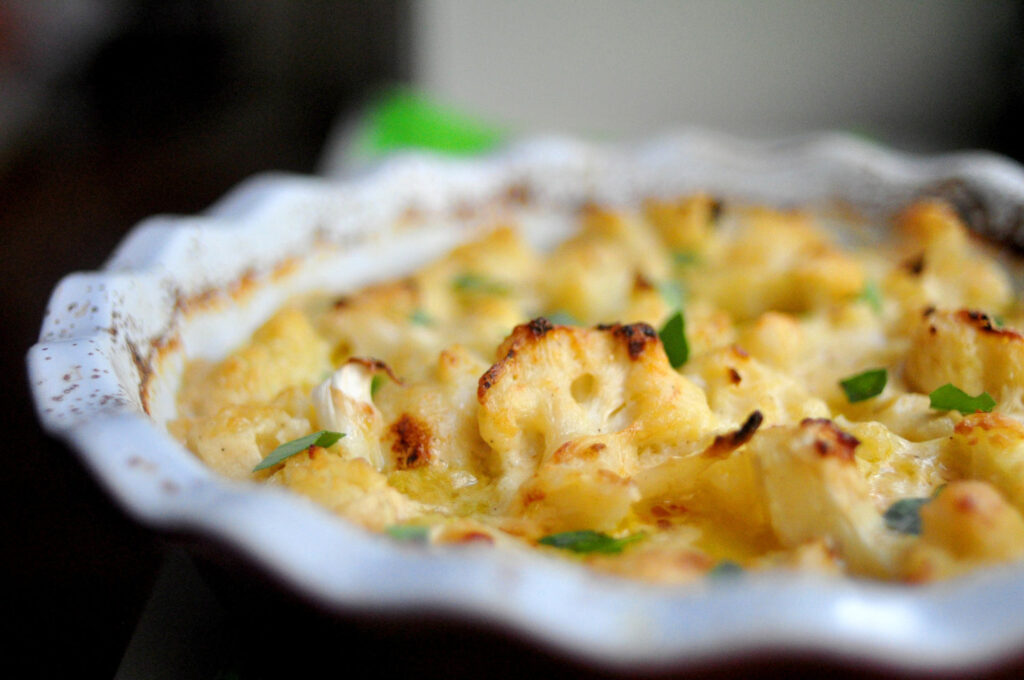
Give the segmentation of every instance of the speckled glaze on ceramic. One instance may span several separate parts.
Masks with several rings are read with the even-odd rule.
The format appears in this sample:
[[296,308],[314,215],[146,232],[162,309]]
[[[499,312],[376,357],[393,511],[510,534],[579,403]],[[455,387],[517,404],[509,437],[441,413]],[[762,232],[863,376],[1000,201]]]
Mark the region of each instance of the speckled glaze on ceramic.
[[758,573],[682,587],[658,587],[612,578],[527,550],[497,551],[478,546],[409,546],[359,529],[280,489],[226,480],[213,474],[166,433],[184,356],[222,357],[289,296],[310,290],[343,290],[407,271],[469,237],[475,215],[498,206],[512,206],[532,240],[543,245],[566,235],[573,211],[588,199],[615,204],[706,189],[728,200],[753,200],[785,205],[842,202],[870,217],[883,218],[915,196],[941,194],[954,202],[974,228],[1020,246],[1024,239],[1024,170],[1006,160],[982,152],[925,158],[897,154],[846,136],[820,135],[769,143],[747,142],[704,132],[687,132],[628,147],[600,147],[560,138],[531,140],[490,158],[457,161],[421,156],[400,156],[357,178],[339,181],[289,176],[261,176],[244,184],[200,217],[155,217],[135,227],[100,272],[69,274],[53,293],[38,343],[27,355],[31,387],[40,418],[49,432],[67,441],[121,506],[138,520],[156,530],[185,531],[231,547],[297,592],[331,609],[387,615],[425,610],[498,624],[552,648],[611,667],[652,669],[735,658],[740,653],[798,651],[904,669],[974,670],[1024,652],[1024,565],[1001,567],[946,583],[914,587],[782,573]]

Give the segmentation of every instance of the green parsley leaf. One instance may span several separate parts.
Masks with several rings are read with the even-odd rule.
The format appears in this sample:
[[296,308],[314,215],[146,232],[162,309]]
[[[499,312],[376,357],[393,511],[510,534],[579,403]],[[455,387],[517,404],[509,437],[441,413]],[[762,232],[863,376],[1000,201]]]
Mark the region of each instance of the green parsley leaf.
[[720,560],[712,569],[707,572],[707,576],[711,578],[729,578],[741,575],[744,571],[743,567],[739,564],[731,560]]
[[922,529],[922,523],[919,510],[922,506],[931,500],[931,498],[905,498],[894,502],[886,511],[883,516],[886,526],[891,530],[906,534],[919,535]]
[[965,415],[980,411],[990,413],[997,403],[986,391],[975,397],[972,397],[949,382],[930,393],[930,407],[939,410],[956,410]]
[[618,539],[612,537],[604,533],[591,530],[581,530],[558,533],[546,536],[539,540],[540,544],[568,550],[575,553],[591,553],[614,554],[620,553],[626,546],[643,538],[645,534],[637,533]]
[[465,273],[453,278],[452,285],[456,291],[468,293],[478,293],[498,295],[507,295],[510,291],[508,286],[501,282],[473,273]]
[[996,314],[991,317],[991,321],[993,325],[997,328],[1003,328],[1005,325],[1005,318],[1001,315]]
[[413,525],[392,525],[385,528],[386,533],[392,538],[403,541],[416,542],[426,542],[429,537],[429,528],[425,526]]
[[579,326],[580,322],[572,315],[566,311],[559,310],[545,317],[554,325]]
[[371,397],[375,396],[377,392],[383,384],[385,379],[381,374],[374,374],[371,380],[371,388],[370,386]]
[[885,388],[887,381],[887,370],[883,368],[869,370],[852,376],[843,380],[839,383],[846,395],[849,402],[854,403],[866,400],[880,394]]
[[263,470],[277,464],[290,457],[313,446],[326,448],[332,445],[346,434],[322,430],[278,446],[255,467],[253,471]]
[[698,264],[702,261],[698,252],[689,250],[678,250],[672,252],[673,263],[678,267],[683,267]]
[[682,286],[678,283],[674,281],[663,281],[655,284],[656,288],[668,307],[672,309],[682,309],[685,295]]
[[410,314],[409,319],[412,323],[423,326],[431,326],[434,322],[432,318],[421,308],[418,308]]
[[865,284],[857,299],[863,301],[869,305],[876,314],[881,314],[883,310],[882,294],[877,282],[869,279]]
[[689,349],[685,333],[685,322],[682,311],[680,310],[668,319],[660,331],[659,335],[672,368],[678,368],[688,361]]

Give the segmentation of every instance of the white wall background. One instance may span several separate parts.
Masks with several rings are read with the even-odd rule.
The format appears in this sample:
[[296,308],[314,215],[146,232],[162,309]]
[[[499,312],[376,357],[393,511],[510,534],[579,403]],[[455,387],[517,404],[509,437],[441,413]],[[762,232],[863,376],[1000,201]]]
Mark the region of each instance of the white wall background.
[[855,129],[904,146],[924,148],[970,145],[1002,107],[1012,42],[1020,37],[1018,9],[1014,2],[990,0],[453,0],[422,0],[413,3],[413,59],[415,82],[429,92],[520,131],[553,130],[612,136],[636,136],[687,123],[759,137],[828,128]]

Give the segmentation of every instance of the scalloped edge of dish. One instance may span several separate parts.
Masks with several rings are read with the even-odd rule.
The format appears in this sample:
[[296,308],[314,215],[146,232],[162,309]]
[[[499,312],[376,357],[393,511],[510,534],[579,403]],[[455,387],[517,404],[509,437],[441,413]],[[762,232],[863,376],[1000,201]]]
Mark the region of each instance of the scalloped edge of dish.
[[1024,599],[1024,569],[1018,565],[983,571],[951,582],[912,588],[884,584],[772,573],[678,587],[656,587],[608,577],[528,551],[406,546],[342,522],[302,499],[274,489],[216,477],[144,413],[145,391],[140,389],[159,359],[172,352],[183,301],[232,287],[256,272],[254,288],[284,296],[297,285],[296,274],[270,275],[288,263],[309,258],[324,243],[343,249],[381,237],[378,227],[396,222],[413,207],[419,214],[443,215],[465,205],[494,200],[512,187],[526,185],[538,203],[564,207],[592,198],[614,202],[702,189],[752,201],[802,203],[842,198],[871,215],[955,181],[966,187],[982,222],[973,226],[1015,240],[1024,214],[1024,171],[1014,163],[987,153],[963,153],[927,158],[893,152],[844,135],[822,134],[775,142],[754,142],[693,130],[626,147],[597,146],[562,138],[529,140],[492,157],[457,161],[413,154],[395,158],[358,177],[341,182],[282,175],[259,176],[245,182],[199,217],[154,217],[135,227],[100,272],[69,275],[54,290],[38,344],[28,352],[29,375],[38,413],[47,431],[68,441],[117,502],[134,518],[158,530],[189,532],[228,545],[302,595],[335,610],[399,614],[428,610],[506,626],[540,643],[589,661],[622,668],[674,667],[729,659],[746,652],[808,652],[902,669],[961,670],[984,667],[1024,650],[1024,624],[1014,603]]

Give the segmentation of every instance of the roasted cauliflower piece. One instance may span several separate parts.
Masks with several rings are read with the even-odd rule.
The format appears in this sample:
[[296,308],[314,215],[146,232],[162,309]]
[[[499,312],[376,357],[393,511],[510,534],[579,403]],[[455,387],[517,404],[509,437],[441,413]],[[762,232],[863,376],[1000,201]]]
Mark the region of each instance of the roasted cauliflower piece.
[[922,315],[912,336],[910,348],[907,353],[904,375],[910,386],[926,394],[950,382],[971,395],[987,392],[1006,408],[1010,404],[1019,409],[1024,395],[1024,337],[1015,331],[997,328],[985,314],[969,310],[947,311],[928,309]]
[[666,246],[676,254],[686,255],[697,255],[709,239],[712,229],[722,210],[721,204],[707,194],[699,194],[679,200],[669,201],[650,199],[644,203],[644,216],[657,230]]
[[951,206],[939,201],[922,201],[907,208],[897,220],[897,230],[903,239],[896,250],[900,263],[885,279],[883,287],[887,299],[898,301],[907,322],[912,324],[923,309],[933,306],[978,309],[1000,314],[1014,300],[1010,279],[993,258],[986,256],[980,244],[971,239],[968,231]]
[[181,433],[187,446],[192,450],[208,465],[220,474],[236,479],[250,479],[253,475],[253,468],[259,464],[263,458],[281,444],[304,435],[310,431],[310,424],[306,418],[294,416],[286,410],[275,405],[245,405],[227,405],[214,416],[179,421],[176,428]]
[[730,426],[737,427],[755,410],[762,414],[767,425],[793,423],[809,417],[828,417],[829,410],[823,401],[815,397],[789,375],[772,368],[752,357],[741,347],[734,345],[716,350],[694,360],[686,365],[686,374],[703,387],[712,411]]
[[308,450],[286,459],[280,469],[272,474],[268,481],[273,484],[280,484],[309,498],[332,511],[371,529],[378,530],[415,518],[430,509],[407,497],[388,485],[386,477],[378,471],[364,458],[347,459],[315,446]]
[[715,248],[708,253],[707,265],[700,270],[701,276],[688,279],[695,293],[742,320],[752,319],[769,310],[798,313],[854,297],[863,289],[865,277],[861,263],[832,246],[807,215],[751,208],[737,215],[730,232],[722,234]]
[[773,427],[760,433],[747,445],[754,461],[772,527],[782,546],[794,548],[814,540],[823,539],[836,549],[853,572],[880,577],[892,576],[895,572],[898,541],[887,529],[855,462],[855,452],[860,442],[827,419],[807,419],[796,425]]
[[294,308],[285,308],[274,315],[255,332],[250,342],[213,367],[201,361],[193,364],[183,382],[183,387],[179,396],[179,412],[185,416],[208,416],[216,414],[224,405],[266,402],[272,400],[278,393],[295,384],[312,384],[330,369],[328,345],[301,311]]
[[908,550],[904,568],[906,578],[915,581],[923,581],[954,576],[981,565],[1024,559],[1024,520],[1016,509],[1005,501],[997,491],[985,482],[968,480],[952,482],[920,509],[922,528],[920,541]]
[[[605,326],[589,329],[552,325],[542,318],[516,327],[498,350],[499,360],[481,377],[478,388],[480,433],[493,451],[492,455],[501,476],[500,494],[507,502],[542,464],[569,465],[592,452],[591,465],[619,476],[630,477],[637,469],[642,451],[663,445],[684,450],[695,448],[715,421],[700,390],[670,367],[656,333],[646,324]],[[608,434],[595,451],[593,447],[572,448],[580,454],[567,456],[563,447],[574,439]]]
[[1016,419],[995,413],[975,413],[958,423],[948,445],[947,454],[950,466],[963,477],[987,482],[1000,491],[1020,512],[1024,513],[1024,426]]

